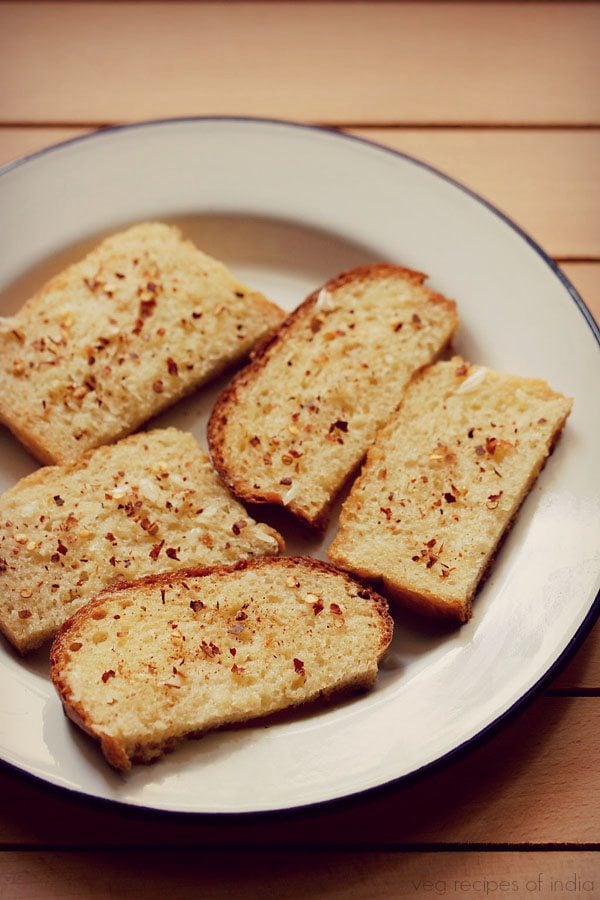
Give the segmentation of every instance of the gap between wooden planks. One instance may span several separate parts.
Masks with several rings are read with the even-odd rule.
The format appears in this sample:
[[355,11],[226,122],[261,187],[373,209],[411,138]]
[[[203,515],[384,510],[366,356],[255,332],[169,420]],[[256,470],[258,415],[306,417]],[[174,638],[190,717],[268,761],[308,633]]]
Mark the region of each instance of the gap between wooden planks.
[[246,114],[347,123],[386,122],[600,123],[600,54],[596,51],[600,9],[594,4],[568,3],[511,4],[501,3],[187,3],[165,2],[113,3],[7,2],[0,5],[0,84],[11,86],[0,98],[0,122],[104,122],[196,113]]
[[600,885],[597,854],[583,850],[504,852],[467,851],[430,853],[345,852],[293,850],[272,853],[268,850],[205,851],[194,849],[147,853],[143,850],[119,852],[54,852],[4,853],[0,859],[0,892],[4,900],[62,900],[69,898],[143,897],[147,900],[162,900],[166,895],[186,900],[208,897],[212,900],[252,900],[270,894],[283,899],[343,897],[347,900],[389,900],[393,898],[462,897],[576,897],[580,900],[597,898]]
[[[0,787],[4,809],[11,813],[0,818],[0,844],[6,849],[25,847],[112,847],[169,845],[228,846],[235,857],[236,848],[300,845],[319,847],[351,846],[386,849],[448,844],[462,846],[468,843],[502,845],[581,843],[598,842],[600,831],[600,773],[596,764],[600,751],[600,700],[596,698],[540,697],[490,737],[458,757],[416,779],[337,803],[278,815],[209,817],[162,814],[135,808],[128,809],[97,803],[14,774],[10,769],[0,768]],[[160,761],[154,770],[160,779]]]

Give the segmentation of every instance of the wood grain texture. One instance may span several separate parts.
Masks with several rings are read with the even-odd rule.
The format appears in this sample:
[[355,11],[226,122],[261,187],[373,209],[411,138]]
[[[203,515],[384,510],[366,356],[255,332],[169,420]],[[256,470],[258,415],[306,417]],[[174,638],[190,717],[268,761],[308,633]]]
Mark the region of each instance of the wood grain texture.
[[363,853],[287,851],[273,854],[268,851],[205,852],[195,849],[162,851],[151,855],[140,849],[123,853],[91,852],[77,853],[4,853],[0,874],[0,893],[4,900],[65,900],[72,897],[90,900],[130,897],[161,900],[166,896],[184,900],[198,900],[201,896],[216,900],[254,900],[268,893],[282,899],[343,897],[347,900],[386,900],[403,897],[485,897],[496,896],[594,899],[600,887],[598,854],[588,851],[529,852],[391,853]]
[[520,5],[516,22],[514,4],[494,3],[176,3],[54,3],[6,2],[0,8],[0,83],[11,85],[0,98],[0,122],[104,122],[206,113],[250,114],[339,123],[385,122],[600,123],[600,54],[596,51],[600,10],[595,4],[549,3]]
[[388,847],[434,843],[542,843],[598,841],[600,830],[600,773],[596,764],[600,750],[600,704],[596,698],[540,698],[492,737],[458,758],[416,780],[336,804],[280,815],[221,817],[168,815],[95,803],[17,775],[6,768],[0,768],[0,792],[4,814],[0,819],[0,844],[32,846],[150,846],[154,844],[238,847],[308,845],[313,847],[350,846]]
[[[600,257],[600,130],[534,131],[463,129],[436,130],[420,129],[360,129],[358,135],[409,154],[431,164],[472,188],[501,209],[526,230],[554,257]],[[0,127],[0,164],[86,132],[84,128],[20,128]],[[600,303],[600,284],[591,290],[592,305]],[[584,273],[586,289],[594,281]]]

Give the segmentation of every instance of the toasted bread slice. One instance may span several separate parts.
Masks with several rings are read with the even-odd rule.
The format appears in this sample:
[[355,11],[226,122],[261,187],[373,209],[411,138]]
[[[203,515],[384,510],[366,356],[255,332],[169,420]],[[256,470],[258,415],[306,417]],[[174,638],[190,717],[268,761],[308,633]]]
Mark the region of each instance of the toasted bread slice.
[[447,616],[464,623],[471,615],[472,599],[502,537],[541,470],[569,414],[572,401],[552,390],[544,381],[502,374],[456,359],[428,368],[410,384],[398,414],[380,433],[343,508],[339,530],[329,550],[329,559],[344,569],[369,579],[380,579],[388,593],[419,612]]
[[51,675],[68,716],[99,741],[108,763],[124,772],[137,762],[152,762],[187,737],[197,737],[208,730],[256,718],[342,691],[370,687],[376,678],[378,663],[391,641],[393,626],[384,600],[326,564],[307,558],[282,558],[241,563],[236,566],[184,570],[108,590],[80,610],[63,626],[51,650]]
[[59,627],[77,608],[111,582],[175,569],[185,565],[207,565],[278,553],[284,544],[278,533],[267,526],[255,523],[225,489],[192,435],[173,429],[156,430],[127,438],[114,445],[96,449],[72,466],[41,468],[0,497],[0,629],[22,654],[30,651],[55,634]]
[[182,239],[178,229],[162,224],[140,224],[104,240],[92,253],[48,282],[16,315],[0,320],[0,419],[43,463],[69,463],[80,457],[86,450],[113,441],[135,430],[143,422],[245,356],[257,341],[282,321],[283,313],[261,295],[244,286],[221,264]]
[[309,297],[283,324],[272,341],[234,379],[215,404],[209,425],[209,447],[215,466],[236,495],[250,502],[280,504],[310,525],[319,528],[325,525],[333,498],[364,455],[380,427],[396,409],[408,380],[418,368],[433,361],[450,341],[458,323],[454,303],[422,286],[426,275],[395,266],[382,264],[356,269],[337,277]]

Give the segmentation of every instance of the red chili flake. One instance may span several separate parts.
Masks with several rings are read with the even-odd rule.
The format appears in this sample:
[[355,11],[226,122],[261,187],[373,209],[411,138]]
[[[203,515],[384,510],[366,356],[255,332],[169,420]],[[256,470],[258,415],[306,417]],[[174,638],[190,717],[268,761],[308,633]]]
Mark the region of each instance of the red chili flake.
[[112,555],[109,559],[109,564],[114,567],[116,566],[116,558],[113,556]]
[[60,561],[60,557],[59,553],[53,553],[50,558],[52,562],[56,563]]
[[220,649],[212,641],[207,643],[204,639],[201,643],[201,648],[205,655],[210,658],[213,658],[221,653]]
[[471,440],[473,438],[474,434],[474,428],[470,428],[468,432],[468,436]]
[[436,539],[432,539],[425,543],[428,548],[433,548],[437,542]]
[[428,554],[428,559],[426,564],[426,568],[429,569],[433,567],[433,566],[437,561],[439,557],[431,553]]
[[456,502],[456,498],[453,494],[449,492],[445,492],[444,495],[444,499],[445,499],[447,503],[452,503]]
[[115,671],[111,669],[108,670],[102,674],[101,678],[103,683],[105,683],[111,678],[115,677]]
[[419,315],[415,313],[411,316],[411,320],[415,326],[420,327],[422,323],[422,321]]
[[167,366],[169,374],[174,376],[178,376],[178,368],[177,364],[173,358],[169,357],[167,360]]
[[112,532],[109,532],[105,534],[105,539],[111,542],[115,542],[117,540]]
[[152,298],[148,300],[142,300],[140,303],[140,308],[139,313],[142,318],[146,318],[150,316],[156,306],[156,299]]
[[403,323],[402,322],[398,322],[394,327],[394,332],[398,332],[402,329],[403,325]]
[[384,513],[388,521],[390,520],[392,516],[392,512],[391,508],[387,507],[389,508],[380,507],[380,511]]
[[59,554],[64,555],[68,552],[67,548],[63,543],[59,541],[57,545],[57,549]]
[[241,674],[245,671],[244,667],[240,667],[236,664],[234,663],[231,668],[231,672],[235,674]]
[[337,603],[331,603],[330,606],[330,611],[335,615],[342,615],[342,611],[340,607]]
[[501,490],[498,494],[493,494],[488,496],[487,500],[486,505],[488,509],[495,509],[498,507],[499,501],[503,493]]
[[152,387],[153,391],[157,393],[162,393],[164,390],[164,386],[162,380],[158,379],[153,382]]
[[21,619],[25,619],[29,618],[33,615],[32,614],[31,610],[27,609],[20,609],[18,612],[18,617]]
[[292,478],[290,477],[286,477],[282,479],[281,479],[279,483],[286,486],[292,485]]
[[478,445],[477,447],[476,445],[475,451],[478,456],[483,456],[486,454],[486,450],[482,445]]
[[497,443],[497,439],[494,437],[487,437],[486,440],[486,450],[490,455],[494,455],[496,449]]
[[238,536],[243,528],[247,527],[247,521],[243,519],[240,519],[232,525],[232,533]]
[[153,546],[149,554],[150,558],[157,560],[160,553],[166,541],[162,540],[161,542]]
[[330,434],[335,428],[345,433],[349,432],[348,431],[348,422],[344,420],[337,420],[330,425],[329,432]]
[[165,552],[168,557],[172,559],[179,560],[179,558],[177,555],[177,550],[178,549],[170,547],[172,548],[167,548]]
[[205,604],[200,600],[198,599],[196,600],[192,600],[190,603],[190,608],[195,612],[197,612],[205,608]]
[[146,517],[144,517],[140,523],[141,528],[151,534],[157,533],[158,529],[158,524],[155,522],[153,522]]
[[304,662],[298,658],[294,658],[293,663],[296,674],[303,677],[305,674]]
[[245,613],[243,609],[237,612],[235,616],[235,620],[240,621],[247,620],[248,617],[246,611]]
[[313,611],[315,616],[321,613],[324,608],[324,603],[320,600],[318,600],[318,601],[312,604]]
[[59,496],[61,495],[55,495],[53,498],[56,505],[60,507],[64,504],[64,500]]
[[260,439],[259,437],[255,435],[250,439],[250,443],[252,446],[256,446],[260,444]]

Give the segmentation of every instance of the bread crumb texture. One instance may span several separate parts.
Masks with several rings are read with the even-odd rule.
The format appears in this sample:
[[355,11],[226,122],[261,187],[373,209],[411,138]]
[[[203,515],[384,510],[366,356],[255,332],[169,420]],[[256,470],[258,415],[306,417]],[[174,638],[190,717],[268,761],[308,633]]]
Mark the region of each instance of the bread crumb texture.
[[147,222],[105,239],[93,252],[52,279],[14,316],[0,320],[0,419],[44,463],[74,462],[86,450],[118,439],[234,362],[244,357],[258,340],[280,323],[284,314],[260,294],[239,283],[222,264],[201,252],[174,227]]
[[175,746],[184,737],[197,736],[211,729],[256,718],[350,688],[366,688],[374,683],[379,662],[392,638],[392,623],[384,600],[328,565],[306,558],[279,558],[145,579],[119,590],[109,590],[81,609],[62,629],[51,649],[51,675],[68,715],[101,743],[107,762],[125,772],[133,762],[150,762]]
[[122,579],[133,580],[147,574],[173,570],[185,565],[212,565],[278,553],[284,542],[275,530],[254,521],[226,490],[192,435],[173,429],[156,430],[128,437],[114,445],[91,451],[78,463],[64,467],[44,467],[24,479],[0,498],[0,629],[22,654],[36,647],[55,634],[61,624],[85,602],[112,581]]
[[397,416],[381,431],[342,510],[339,530],[328,553],[336,565],[370,579],[381,579],[389,593],[418,611],[449,616],[464,622],[471,616],[471,600],[500,540],[544,464],[571,410],[571,401],[553,390],[543,381],[497,373],[481,366],[470,365],[458,357],[428,368],[411,382]]
[[216,467],[237,494],[245,500],[280,504],[315,527],[324,525],[331,502],[353,469],[359,464],[378,429],[396,409],[408,380],[417,369],[435,359],[451,339],[457,324],[455,304],[423,287],[424,274],[389,265],[382,264],[355,269],[334,279],[308,298],[285,322],[274,339],[253,362],[243,369],[217,401],[209,426],[209,444]]

